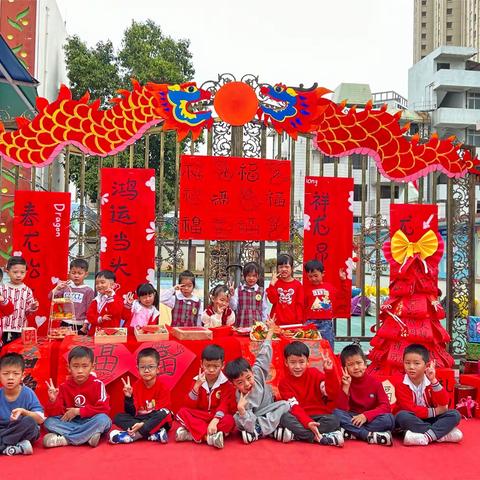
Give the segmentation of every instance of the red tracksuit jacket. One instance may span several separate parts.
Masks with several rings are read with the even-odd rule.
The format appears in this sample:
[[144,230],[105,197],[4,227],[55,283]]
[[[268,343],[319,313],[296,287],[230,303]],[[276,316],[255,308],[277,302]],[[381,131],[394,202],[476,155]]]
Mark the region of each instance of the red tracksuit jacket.
[[427,406],[421,406],[416,404],[415,394],[408,385],[403,383],[404,377],[396,377],[393,382],[395,388],[396,404],[393,411],[396,413],[401,410],[406,410],[412,412],[418,417],[422,419],[435,417],[435,407],[448,405],[449,401],[449,396],[447,392],[437,380],[437,384],[426,386],[423,397]]
[[86,382],[80,385],[76,383],[70,378],[59,386],[59,393],[55,402],[48,402],[45,407],[45,412],[47,416],[59,416],[65,413],[67,408],[75,407],[80,409],[80,417],[87,418],[102,413],[108,414],[110,410],[109,397],[106,391],[104,383],[91,373]]
[[276,323],[279,325],[285,325],[303,323],[304,303],[303,288],[301,283],[295,279],[290,282],[286,282],[280,279],[272,286],[271,284],[266,290],[267,296],[272,305],[270,316],[276,315]]
[[157,378],[155,384],[149,388],[145,385],[144,381],[140,378],[133,386],[133,397],[125,397],[125,411],[133,416],[138,415],[146,415],[154,411],[164,408],[171,409],[171,401],[170,392],[158,377]]
[[333,402],[338,394],[339,386],[339,382],[334,370],[327,370],[323,373],[315,368],[308,368],[301,377],[295,377],[286,369],[285,377],[279,382],[279,391],[282,399],[287,400],[294,398],[299,402],[291,408],[291,412],[300,422],[306,428],[308,428],[308,423],[312,421],[311,415],[330,414],[335,406]]
[[185,407],[205,411],[216,415],[217,413],[232,414],[236,412],[235,390],[233,386],[228,380],[226,376],[221,372],[217,380],[210,391],[205,381],[199,388],[198,396],[193,390],[193,387],[187,395],[184,404]]
[[[123,298],[120,296],[114,295],[112,301],[105,303],[99,313],[97,296],[91,303],[87,311],[87,320],[91,326],[88,333],[89,336],[94,336],[97,327],[108,328],[115,328],[119,327],[123,317],[129,318],[130,312],[125,308]],[[111,315],[111,319],[106,321],[99,322],[100,317],[105,315]]]
[[391,407],[388,398],[380,381],[368,374],[364,374],[361,378],[352,378],[348,396],[344,393],[341,387],[339,393],[337,400],[337,407],[345,411],[353,412],[357,414],[364,414],[369,423],[378,416],[382,414],[391,413]]

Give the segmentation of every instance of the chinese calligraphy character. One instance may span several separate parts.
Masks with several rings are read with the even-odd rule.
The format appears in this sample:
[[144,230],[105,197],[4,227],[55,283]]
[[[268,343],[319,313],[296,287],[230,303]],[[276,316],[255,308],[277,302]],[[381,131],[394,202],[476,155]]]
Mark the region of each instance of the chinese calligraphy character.
[[25,206],[23,213],[20,216],[22,217],[21,224],[25,226],[33,226],[34,222],[38,222],[38,214],[35,209],[35,207],[32,202],[28,202]]
[[23,245],[25,247],[27,247],[30,252],[34,253],[38,253],[40,250],[35,242],[35,244],[31,243],[31,238],[38,237],[39,237],[39,231],[29,233],[25,233],[25,239]]
[[131,225],[137,223],[131,219],[127,206],[118,206],[118,208],[114,205],[110,205],[111,215],[111,220],[110,218],[111,223],[116,223],[114,222],[121,223],[127,225]]
[[284,196],[283,192],[279,191],[281,192],[269,192],[268,196],[269,202],[269,206],[272,207],[284,207],[286,202]]
[[410,214],[408,217],[399,220],[400,224],[400,230],[407,235],[411,235],[414,233],[413,230],[407,224],[411,222],[412,221],[412,217]]
[[324,242],[321,242],[316,245],[315,259],[320,261],[324,264],[328,257],[328,244]]
[[201,219],[199,217],[195,216],[190,219],[189,217],[186,217],[182,219],[182,228],[185,233],[200,234],[202,231],[201,223]]
[[202,180],[203,176],[203,172],[202,167],[196,164],[186,164],[185,167],[186,173],[186,177],[189,179],[198,180]]
[[249,218],[245,221],[240,221],[239,224],[239,229],[246,234],[254,235],[258,235],[260,230],[255,218]]
[[130,249],[131,243],[127,236],[124,232],[121,232],[117,234],[114,234],[113,241],[113,249],[122,251]]
[[323,217],[319,216],[313,220],[313,224],[314,226],[313,231],[313,235],[319,235],[323,236],[328,234],[330,230],[331,229],[327,226],[323,224],[325,217]]
[[116,273],[119,271],[123,274],[127,276],[130,276],[131,274],[127,272],[127,270],[123,267],[128,267],[128,263],[122,263],[122,261],[121,256],[120,256],[112,258],[110,265],[110,266],[114,273]]
[[320,194],[316,191],[313,195],[313,198],[310,204],[312,206],[313,206],[316,211],[320,208],[320,212],[321,216],[326,217],[326,208],[329,204],[329,195],[328,193],[324,193]]
[[29,264],[30,268],[29,269],[29,277],[33,279],[39,278],[40,277],[40,273],[39,269],[40,267],[40,263],[35,261],[34,259],[30,259]]
[[221,180],[225,181],[229,181],[233,179],[234,173],[233,172],[227,164],[223,163],[216,165],[218,175]]
[[228,196],[228,192],[226,191],[221,191],[217,194],[213,194],[211,198],[211,202],[214,206],[227,205],[229,202]]
[[258,181],[259,177],[258,168],[257,164],[253,162],[248,163],[248,168],[247,170],[247,166],[244,162],[240,167],[240,173],[239,171],[240,180],[243,181],[245,180],[249,182],[254,182]]
[[129,200],[133,200],[137,198],[138,194],[136,187],[136,180],[131,179],[127,179],[126,183],[113,182],[112,187],[112,196],[118,195],[124,198],[128,198]]

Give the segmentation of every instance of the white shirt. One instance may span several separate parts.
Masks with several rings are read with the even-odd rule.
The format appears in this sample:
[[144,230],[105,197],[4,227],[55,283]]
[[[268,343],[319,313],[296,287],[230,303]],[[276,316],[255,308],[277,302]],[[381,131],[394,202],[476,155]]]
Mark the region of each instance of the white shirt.
[[427,386],[431,385],[431,383],[425,375],[422,381],[418,386],[413,383],[410,379],[406,373],[404,377],[403,383],[409,386],[412,391],[414,392],[416,400],[416,404],[419,406],[428,407],[425,400],[424,393]]

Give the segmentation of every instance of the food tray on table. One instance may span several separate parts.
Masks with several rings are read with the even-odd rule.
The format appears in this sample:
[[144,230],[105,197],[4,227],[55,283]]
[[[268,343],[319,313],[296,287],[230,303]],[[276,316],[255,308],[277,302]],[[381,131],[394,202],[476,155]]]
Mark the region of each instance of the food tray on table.
[[53,296],[51,301],[47,337],[50,339],[61,340],[70,335],[75,335],[76,333],[74,326],[75,320],[75,314],[74,305],[72,299],[72,292],[71,287],[67,285],[62,295],[58,297]]
[[49,329],[47,337],[50,339],[59,340],[61,340],[70,335],[75,335],[76,333],[72,327],[69,327],[66,326],[62,327],[52,327]]
[[99,344],[122,343],[127,342],[127,328],[122,327],[116,328],[103,328],[97,327],[94,338],[94,343]]
[[[266,324],[262,322],[257,321],[250,329],[250,340],[260,342],[265,340],[268,332],[268,328]],[[273,341],[278,340],[280,340],[279,336],[275,333],[274,334],[272,338]]]
[[199,327],[175,327],[171,328],[171,334],[176,338],[180,340],[208,340],[212,339],[213,335],[212,336],[212,331],[204,327],[197,326]]
[[295,340],[318,340],[322,339],[320,332],[316,329],[314,325],[294,324],[296,325],[289,325],[279,326],[282,330],[281,336]]
[[164,325],[147,325],[142,327],[137,326],[134,330],[135,336],[138,342],[169,340],[169,333]]

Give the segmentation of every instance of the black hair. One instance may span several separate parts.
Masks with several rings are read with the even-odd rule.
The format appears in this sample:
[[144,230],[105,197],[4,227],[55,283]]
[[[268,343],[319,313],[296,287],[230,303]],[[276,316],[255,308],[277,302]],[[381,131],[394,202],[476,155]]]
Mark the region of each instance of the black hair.
[[6,269],[7,271],[11,269],[13,266],[18,265],[22,265],[26,267],[27,267],[27,263],[25,259],[23,257],[19,256],[13,256],[9,258],[7,262]]
[[413,353],[417,354],[421,356],[425,363],[428,363],[430,360],[430,355],[428,350],[424,345],[418,344],[409,344],[405,349],[403,355],[403,360],[407,354]]
[[219,284],[212,288],[210,292],[210,296],[212,299],[219,295],[220,293],[224,293],[228,295],[230,295],[230,291],[228,287],[224,284]]
[[150,357],[154,358],[157,365],[159,364],[160,360],[160,356],[157,350],[153,348],[144,348],[138,353],[137,358],[137,364],[139,363],[141,359],[146,357]]
[[152,284],[148,283],[144,283],[137,286],[136,293],[138,298],[145,295],[154,294],[154,305],[158,305],[159,301],[158,291],[154,288]]
[[194,288],[195,288],[195,276],[191,271],[187,270],[185,270],[179,274],[178,281],[179,284],[182,284],[182,281],[185,279],[190,279]]
[[203,350],[201,355],[201,359],[204,360],[210,361],[219,360],[224,361],[224,350],[221,346],[214,344],[210,344],[212,345],[207,345]]
[[288,264],[289,265],[293,268],[294,262],[293,257],[289,254],[284,253],[277,256],[277,266],[286,265]]
[[4,355],[4,356],[0,358],[0,370],[4,367],[11,366],[17,366],[21,368],[22,372],[25,370],[25,362],[23,356],[17,353],[11,352]]
[[3,279],[4,273],[2,268],[0,268],[0,281]]
[[94,353],[92,349],[88,347],[81,346],[77,346],[70,350],[70,351],[68,355],[68,363],[70,364],[73,359],[80,358],[88,358],[93,364],[94,362]]
[[302,342],[298,341],[294,341],[285,346],[283,354],[285,359],[288,359],[288,357],[293,355],[298,357],[305,356],[308,360],[310,353],[309,348]]
[[70,264],[70,269],[74,268],[78,268],[83,270],[88,273],[88,269],[89,267],[88,263],[85,259],[81,258],[76,258],[72,260]]
[[359,355],[366,363],[366,356],[359,344],[352,344],[345,347],[344,347],[340,354],[340,357],[343,368],[344,367],[347,359],[356,355]]
[[249,262],[244,265],[242,272],[244,277],[245,277],[249,274],[255,273],[260,276],[260,266],[255,262]]
[[322,262],[318,260],[314,259],[309,261],[305,264],[304,268],[307,273],[310,273],[316,270],[322,273],[324,272],[324,266]]
[[239,378],[242,373],[252,370],[251,366],[247,360],[242,357],[240,357],[227,363],[225,369],[225,374],[230,381],[232,381]]
[[108,280],[113,280],[115,283],[116,279],[116,276],[114,272],[110,270],[101,270],[95,275],[95,279],[100,278],[104,278]]

